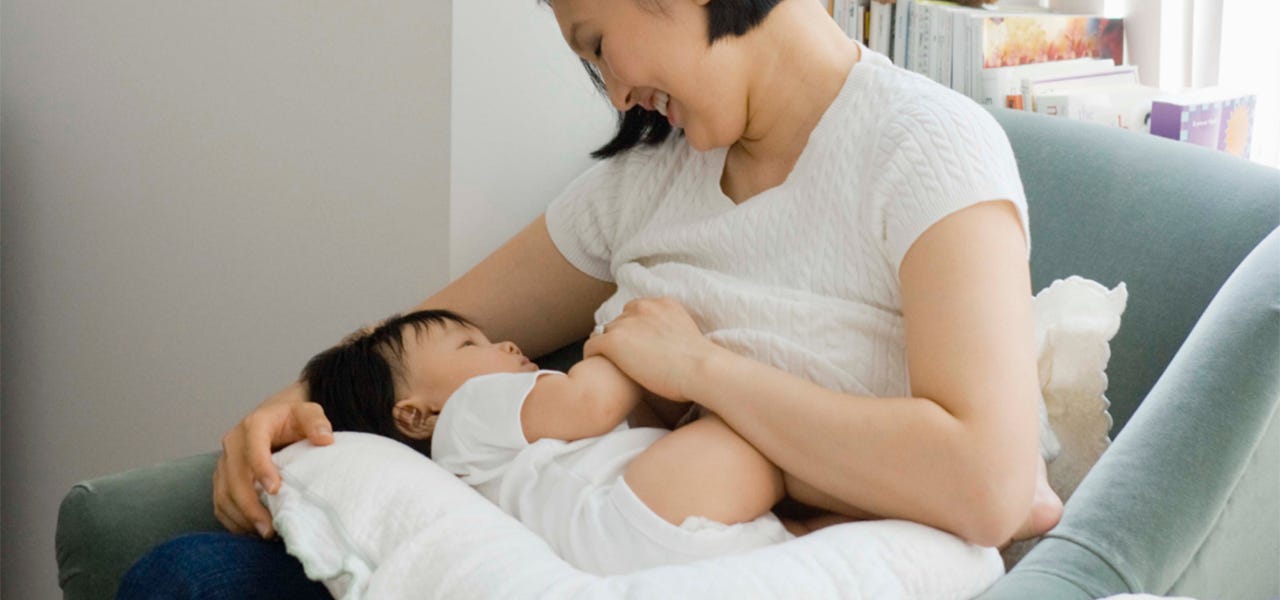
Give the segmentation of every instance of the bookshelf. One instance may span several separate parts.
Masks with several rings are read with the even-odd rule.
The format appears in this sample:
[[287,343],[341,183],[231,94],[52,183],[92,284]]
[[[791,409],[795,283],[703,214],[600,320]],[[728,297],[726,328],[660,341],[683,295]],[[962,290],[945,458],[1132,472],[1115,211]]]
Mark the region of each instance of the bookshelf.
[[1126,61],[1125,18],[1103,16],[1107,0],[1007,1],[975,7],[946,0],[821,0],[844,31],[874,51],[890,57],[896,65],[925,76],[986,106],[999,106],[1096,123],[1203,145],[1248,158],[1256,103],[1253,95],[1242,90],[1212,89],[1173,93],[1142,84],[1138,67]]

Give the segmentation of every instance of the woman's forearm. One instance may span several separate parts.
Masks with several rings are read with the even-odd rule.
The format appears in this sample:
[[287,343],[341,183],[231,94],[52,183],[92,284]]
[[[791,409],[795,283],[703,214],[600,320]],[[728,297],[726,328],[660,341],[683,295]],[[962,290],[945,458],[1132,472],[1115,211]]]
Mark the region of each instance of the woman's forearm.
[[841,501],[881,516],[912,520],[943,529],[980,544],[995,545],[1006,541],[1029,507],[1034,487],[1034,456],[1006,441],[1011,438],[987,423],[967,421],[950,414],[937,403],[925,398],[876,398],[836,392],[767,365],[718,348],[699,363],[685,395],[715,412],[781,469]]

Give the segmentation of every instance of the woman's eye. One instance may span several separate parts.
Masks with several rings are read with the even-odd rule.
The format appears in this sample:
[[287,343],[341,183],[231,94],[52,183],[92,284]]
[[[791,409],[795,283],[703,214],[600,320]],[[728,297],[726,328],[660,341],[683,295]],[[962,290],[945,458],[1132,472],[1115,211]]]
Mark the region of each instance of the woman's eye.
[[465,347],[470,345],[474,345],[476,344],[472,341],[468,340],[462,343],[461,347]]

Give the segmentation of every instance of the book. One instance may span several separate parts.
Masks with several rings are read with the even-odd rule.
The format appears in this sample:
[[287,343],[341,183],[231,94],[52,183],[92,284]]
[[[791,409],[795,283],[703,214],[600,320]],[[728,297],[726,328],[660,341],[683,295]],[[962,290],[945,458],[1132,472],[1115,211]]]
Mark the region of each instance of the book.
[[854,10],[853,18],[854,24],[854,34],[852,37],[865,45],[866,41],[865,15],[868,8],[859,4]]
[[1202,90],[1166,95],[1153,100],[1150,129],[1152,134],[1176,140],[1184,141],[1219,150],[1244,158],[1249,158],[1256,100],[1256,95],[1218,88],[1209,88]]
[[908,47],[906,51],[906,69],[925,75],[929,75],[929,63],[933,49],[931,25],[929,27],[929,17],[932,13],[928,6],[924,4],[924,0],[912,0],[911,5],[911,13],[908,17]]
[[1039,113],[1063,117],[1141,132],[1147,131],[1154,99],[1162,93],[1158,88],[1129,84],[1086,88],[1056,94],[1042,95],[1036,98],[1034,110]]
[[894,27],[893,40],[893,51],[892,58],[896,66],[906,68],[908,51],[908,19],[911,0],[896,0],[894,7],[893,23]]
[[[1013,106],[1033,111],[1033,98],[1039,90],[1030,90],[1023,99],[1022,80],[1048,74],[1079,75],[1096,73],[1123,66],[1123,19],[1104,18],[1096,15],[1054,13],[1035,5],[985,5],[979,9],[943,0],[872,0],[868,7],[865,0],[848,0],[870,8],[860,16],[866,19],[862,34],[864,43],[873,50],[889,54],[896,65],[939,82],[983,104]],[[1032,68],[1032,66],[1062,63],[1064,68]],[[1114,85],[1117,80],[1088,83],[1088,85]],[[1027,66],[1027,71],[1007,71]]]
[[[1021,88],[1024,110],[1036,111],[1036,103],[1040,96],[1061,95],[1080,90],[1110,86],[1137,85],[1139,81],[1138,68],[1132,65],[1116,66],[1107,64],[1082,67],[1081,71],[1027,77],[1022,80]],[[1091,70],[1093,66],[1103,67],[1097,70]]]
[[892,55],[894,39],[893,41],[894,24],[893,19],[894,5],[877,0],[873,0],[870,6],[870,25],[867,45],[871,50],[888,56]]
[[982,21],[981,65],[985,68],[991,68],[1083,58],[1111,58],[1117,66],[1123,64],[1123,47],[1124,41],[1123,20],[1086,15],[1041,14],[1021,14],[1001,17],[985,17]]
[[933,76],[934,80],[948,87],[954,87],[952,79],[953,50],[952,46],[953,22],[956,6],[949,4],[931,4],[929,8],[934,14],[932,21],[933,25],[933,42],[936,52],[937,59],[933,65]]
[[[976,69],[978,75],[975,95],[970,97],[982,104],[988,106],[1000,106],[1012,108],[1011,104],[1016,102],[1020,109],[1022,100],[1022,83],[1024,79],[1034,79],[1056,75],[1096,72],[1110,69],[1115,66],[1110,59],[1086,59],[1064,61],[982,69]],[[1010,98],[1016,96],[1016,101]]]

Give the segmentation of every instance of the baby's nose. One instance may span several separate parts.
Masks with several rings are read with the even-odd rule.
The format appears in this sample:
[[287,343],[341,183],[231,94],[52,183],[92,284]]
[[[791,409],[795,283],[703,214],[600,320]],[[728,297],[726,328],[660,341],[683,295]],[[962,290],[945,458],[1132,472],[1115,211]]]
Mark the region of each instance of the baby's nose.
[[500,343],[500,345],[503,351],[514,354],[522,354],[521,350],[513,342],[509,341],[505,341]]

